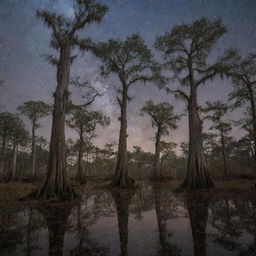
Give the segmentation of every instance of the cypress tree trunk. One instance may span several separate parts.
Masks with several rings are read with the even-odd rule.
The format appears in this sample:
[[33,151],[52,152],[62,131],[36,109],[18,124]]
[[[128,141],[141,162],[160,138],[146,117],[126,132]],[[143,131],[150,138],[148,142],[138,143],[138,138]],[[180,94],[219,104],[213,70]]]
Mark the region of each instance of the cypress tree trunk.
[[158,127],[157,133],[156,134],[155,151],[154,163],[155,173],[155,178],[156,180],[160,180],[164,179],[163,175],[160,168],[160,149],[161,133],[161,127]]
[[80,143],[79,147],[78,162],[77,177],[76,177],[78,181],[82,184],[86,183],[85,182],[85,176],[83,172],[82,164],[83,152],[83,147],[84,143],[83,136],[83,128],[81,125],[80,130]]
[[37,194],[37,198],[48,199],[72,199],[74,195],[69,179],[66,172],[66,158],[65,135],[65,119],[66,109],[68,94],[68,90],[70,71],[70,46],[67,42],[60,50],[60,57],[59,62],[57,68],[57,81],[58,85],[54,94],[54,104],[53,111],[52,128],[51,135],[50,146],[46,176],[44,181],[41,186],[38,190]]
[[16,141],[14,139],[13,143],[12,156],[12,160],[11,169],[8,174],[6,180],[5,178],[5,183],[7,183],[11,181],[11,180],[15,180],[16,178],[16,171],[17,155],[17,148],[18,146]]
[[17,158],[17,154],[18,146],[15,140],[13,143],[13,156],[12,171],[12,179],[14,179],[15,181],[16,177],[16,172]]
[[221,133],[221,138],[222,154],[223,162],[224,172],[225,176],[228,176],[227,167],[226,153],[225,146],[225,141],[224,136],[222,130]]
[[[2,173],[2,175],[4,175],[5,169],[5,156],[6,140],[6,127],[4,127],[2,139],[2,162],[0,168],[0,169]],[[1,179],[0,177],[0,181],[4,181]]]
[[32,141],[31,150],[31,154],[32,170],[32,178],[36,177],[35,176],[35,120],[33,120],[32,129]]
[[2,147],[3,155],[5,153],[6,141],[6,134],[7,130],[6,132],[6,127],[4,127],[2,138]]
[[251,84],[248,84],[247,82],[247,86],[249,94],[250,100],[251,110],[253,125],[253,132],[254,148],[254,168],[256,174],[256,117],[255,106],[253,90],[252,89]]
[[126,115],[128,97],[127,93],[128,88],[125,86],[123,86],[123,90],[122,101],[120,105],[121,109],[120,125],[119,142],[118,148],[117,161],[114,178],[111,184],[114,186],[121,188],[125,188],[133,186],[133,183],[131,178],[129,177],[128,172],[127,148],[127,113]]
[[189,151],[187,172],[186,177],[181,187],[192,189],[210,188],[214,186],[210,176],[206,167],[205,159],[203,150],[202,137],[202,121],[201,121],[198,113],[197,96],[197,88],[194,86],[192,86],[189,100],[188,104],[189,120]]

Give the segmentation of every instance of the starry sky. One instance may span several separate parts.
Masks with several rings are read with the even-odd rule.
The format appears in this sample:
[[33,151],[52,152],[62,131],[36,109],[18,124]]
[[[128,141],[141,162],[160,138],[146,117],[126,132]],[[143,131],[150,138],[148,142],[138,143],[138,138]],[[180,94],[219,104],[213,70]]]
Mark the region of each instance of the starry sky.
[[[243,55],[256,51],[256,0],[107,0],[102,0],[109,8],[101,23],[91,25],[79,33],[81,37],[90,37],[96,41],[105,41],[110,38],[124,39],[133,33],[139,33],[158,58],[158,54],[153,49],[155,36],[171,30],[173,26],[191,22],[204,16],[213,19],[221,18],[228,31],[218,42],[210,60],[214,60],[226,49],[230,47],[238,47]],[[0,77],[4,82],[0,88],[0,105],[1,111],[15,112],[17,106],[28,100],[42,100],[48,103],[53,103],[52,93],[56,86],[56,68],[47,63],[42,56],[46,54],[55,54],[54,50],[49,47],[50,31],[42,22],[36,18],[36,10],[45,9],[64,14],[68,17],[72,17],[73,9],[73,0],[0,0]],[[77,52],[78,56],[72,67],[71,76],[78,75],[82,78],[87,80],[97,88],[104,92],[104,96],[98,98],[90,108],[104,111],[111,119],[111,125],[105,129],[97,128],[97,136],[93,142],[100,147],[106,143],[118,142],[119,124],[118,120],[119,108],[116,102],[116,94],[112,85],[118,86],[118,81],[113,77],[106,79],[101,77],[99,73],[100,61],[91,54]],[[130,91],[130,95],[133,99],[128,108],[128,148],[131,149],[135,145],[141,146],[144,150],[153,151],[154,147],[154,131],[151,127],[150,118],[140,116],[140,109],[146,100],[152,99],[156,103],[164,101],[174,104],[176,113],[183,113],[185,106],[183,102],[177,101],[174,97],[159,90],[153,85],[136,84]],[[221,80],[217,77],[215,80],[207,83],[199,90],[199,101],[202,105],[207,100],[226,100],[228,94],[232,89],[231,81],[227,79]],[[171,132],[169,136],[165,137],[166,141],[180,142],[188,140],[187,115],[178,124],[178,129]],[[50,135],[51,117],[42,119],[43,127],[37,131],[37,135],[44,136],[49,139]],[[242,110],[238,110],[227,115],[227,119],[237,119],[241,116]],[[76,138],[76,132],[67,128],[66,137]],[[235,127],[232,134],[238,138],[242,133]],[[29,121],[24,118],[28,129],[30,129]],[[177,84],[171,82],[169,86],[175,88]],[[206,122],[205,129],[210,125]]]

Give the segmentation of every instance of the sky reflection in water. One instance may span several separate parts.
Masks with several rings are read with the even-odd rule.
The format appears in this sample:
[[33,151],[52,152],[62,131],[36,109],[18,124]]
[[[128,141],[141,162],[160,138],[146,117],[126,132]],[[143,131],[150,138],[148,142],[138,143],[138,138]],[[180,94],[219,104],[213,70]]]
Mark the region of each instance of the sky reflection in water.
[[170,188],[165,188],[158,185],[153,187],[146,185],[142,189],[135,192],[118,192],[98,190],[85,193],[81,202],[71,208],[62,205],[58,206],[36,208],[30,207],[17,208],[5,207],[0,209],[0,256],[11,255],[49,255],[53,256],[68,255],[72,256],[89,255],[116,255],[149,256],[166,255],[179,256],[184,255],[209,256],[216,255],[220,256],[237,255],[249,256],[256,255],[256,200],[240,200],[227,196],[217,200],[213,200],[210,195],[206,196],[201,195],[184,197],[173,194]]

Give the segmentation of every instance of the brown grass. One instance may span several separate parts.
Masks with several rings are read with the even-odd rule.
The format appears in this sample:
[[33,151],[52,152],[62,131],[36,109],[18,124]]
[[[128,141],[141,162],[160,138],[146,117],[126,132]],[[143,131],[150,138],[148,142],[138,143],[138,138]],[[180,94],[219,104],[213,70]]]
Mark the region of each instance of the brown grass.
[[[252,196],[256,197],[256,190],[255,183],[256,185],[256,180],[242,179],[234,179],[230,180],[220,181],[215,181],[215,188],[210,192],[217,195],[230,194],[230,193],[235,194],[239,196],[244,195]],[[25,183],[13,182],[5,184],[0,182],[0,205],[11,204],[20,204],[20,203],[24,204],[24,202],[20,202],[18,199],[24,197],[33,191],[39,184],[37,183]],[[86,191],[96,189],[104,189],[109,183],[109,181],[102,181],[98,182],[94,181],[89,181],[86,185],[82,185],[74,184],[75,189],[79,196]],[[169,181],[162,182],[161,186],[172,189],[172,190],[176,188],[181,184],[182,180],[167,180]],[[141,187],[144,184],[148,184],[148,181],[136,181],[137,187]]]
[[11,182],[13,183],[0,183],[0,203],[5,202],[11,202],[18,201],[18,199],[27,195],[34,189],[36,188],[37,184],[27,183]]

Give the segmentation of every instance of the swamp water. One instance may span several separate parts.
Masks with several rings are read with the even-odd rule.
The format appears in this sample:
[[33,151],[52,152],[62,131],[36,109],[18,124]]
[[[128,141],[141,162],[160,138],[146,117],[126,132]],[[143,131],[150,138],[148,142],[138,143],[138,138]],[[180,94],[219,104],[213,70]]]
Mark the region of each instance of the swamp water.
[[12,255],[37,256],[44,255],[59,256],[63,255],[74,256],[110,256],[114,255],[145,256],[181,256],[185,255],[208,256],[227,256],[231,255],[242,256],[256,256],[256,200],[238,199],[234,196],[219,196],[217,200],[208,195],[183,196],[172,193],[171,189],[166,187],[145,185],[142,189],[132,192],[115,192],[106,190],[95,190],[86,192],[80,203],[70,207],[58,205],[48,206],[38,208],[21,206],[17,207],[1,207],[0,212],[0,256]]

